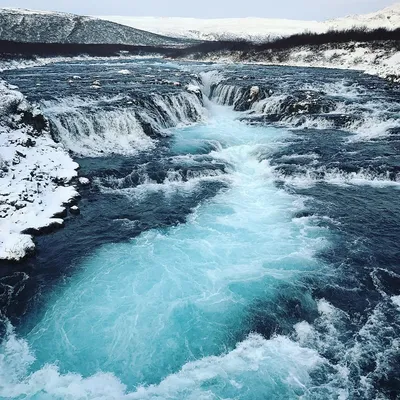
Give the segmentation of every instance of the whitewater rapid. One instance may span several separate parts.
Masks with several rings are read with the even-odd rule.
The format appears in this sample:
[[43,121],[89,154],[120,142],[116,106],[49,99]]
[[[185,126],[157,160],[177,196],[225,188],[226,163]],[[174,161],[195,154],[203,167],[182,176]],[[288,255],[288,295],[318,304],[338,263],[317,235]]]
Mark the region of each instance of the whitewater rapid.
[[140,60],[133,62],[66,63],[8,75],[11,82],[23,88],[29,100],[39,104],[51,123],[53,139],[69,150],[81,167],[78,175],[88,177],[88,184],[80,187],[80,215],[67,216],[64,230],[35,238],[39,254],[17,267],[6,265],[0,279],[2,311],[10,320],[0,351],[0,397],[38,399],[256,399],[268,397],[280,399],[389,399],[396,395],[400,330],[398,242],[400,209],[395,200],[399,186],[399,92],[381,80],[355,72],[235,65],[222,67]]
[[[67,284],[50,295],[43,317],[24,338],[18,338],[12,333],[3,345],[0,395],[14,399],[25,394],[29,398],[132,398],[210,398],[225,397],[249,399],[261,393],[289,398],[305,393],[310,380],[309,373],[323,361],[314,350],[303,348],[287,337],[277,335],[267,339],[251,332],[255,329],[253,317],[266,301],[274,301],[282,289],[296,291],[302,275],[317,272],[323,267],[314,255],[329,244],[328,232],[305,217],[294,218],[295,213],[301,211],[304,199],[276,187],[274,183],[274,173],[268,162],[269,155],[284,145],[283,138],[290,133],[274,128],[252,127],[238,121],[232,110],[209,103],[209,123],[174,131],[174,145],[190,163],[196,148],[209,141],[218,142],[218,149],[211,151],[208,156],[216,163],[221,161],[229,166],[228,173],[221,176],[197,176],[184,182],[171,177],[160,184],[148,183],[150,191],[161,190],[167,197],[171,191],[195,191],[202,180],[223,180],[226,186],[218,195],[195,208],[186,223],[166,229],[149,231],[126,243],[104,245],[82,263],[80,270]],[[123,189],[115,187],[116,192],[125,191],[127,196],[146,196],[145,183],[138,188]]]

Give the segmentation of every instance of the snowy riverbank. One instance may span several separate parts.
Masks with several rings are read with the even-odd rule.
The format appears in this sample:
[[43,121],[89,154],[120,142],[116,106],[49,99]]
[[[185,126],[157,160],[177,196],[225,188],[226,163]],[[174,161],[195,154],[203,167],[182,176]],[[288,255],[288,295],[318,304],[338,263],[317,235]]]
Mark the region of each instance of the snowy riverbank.
[[355,42],[339,44],[313,45],[293,48],[292,49],[268,50],[257,52],[223,51],[200,54],[193,54],[189,59],[198,61],[238,63],[237,62],[256,64],[307,67],[319,67],[326,68],[359,70],[371,75],[375,75],[393,82],[400,82],[400,53],[398,45],[394,42],[384,42],[360,43]]
[[49,133],[47,121],[38,109],[29,104],[18,89],[0,80],[0,97],[1,101],[0,110],[0,259],[13,260],[20,260],[35,248],[31,234],[63,225],[62,217],[66,210],[65,205],[78,195],[76,188],[72,185],[71,181],[77,174],[78,164],[74,162],[63,148],[54,142]]

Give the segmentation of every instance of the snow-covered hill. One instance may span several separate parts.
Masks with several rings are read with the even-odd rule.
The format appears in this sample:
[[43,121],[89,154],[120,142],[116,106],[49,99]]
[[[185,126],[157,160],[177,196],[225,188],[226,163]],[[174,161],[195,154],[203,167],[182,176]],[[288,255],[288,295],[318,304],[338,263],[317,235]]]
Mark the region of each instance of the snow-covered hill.
[[188,18],[152,17],[108,16],[102,16],[98,18],[160,34],[180,38],[185,38],[205,40],[223,40],[239,38],[256,41],[262,41],[272,37],[286,36],[307,31],[321,33],[333,28],[341,30],[351,28],[355,26],[365,26],[371,29],[382,27],[392,29],[400,27],[400,3],[374,13],[352,16],[323,22],[311,21],[259,18],[202,19]]
[[208,19],[159,17],[100,16],[100,18],[140,29],[146,30],[163,35],[180,38],[187,38],[201,40],[226,40],[238,38],[257,41],[261,41],[271,37],[284,36],[294,34],[308,30],[312,30],[316,32],[323,32],[325,28],[324,23],[313,21],[305,21],[280,19],[248,18]]
[[68,43],[91,44],[122,44],[127,45],[150,46],[177,45],[177,40],[132,28],[96,18],[64,13],[49,12],[7,8],[2,8],[0,11],[0,40],[20,42],[47,43]]
[[373,13],[358,15],[349,16],[347,17],[334,20],[325,21],[329,28],[339,29],[340,30],[353,27],[353,26],[362,27],[366,27],[370,29],[383,28],[391,29],[395,29],[400,27],[400,3],[396,3],[396,4]]

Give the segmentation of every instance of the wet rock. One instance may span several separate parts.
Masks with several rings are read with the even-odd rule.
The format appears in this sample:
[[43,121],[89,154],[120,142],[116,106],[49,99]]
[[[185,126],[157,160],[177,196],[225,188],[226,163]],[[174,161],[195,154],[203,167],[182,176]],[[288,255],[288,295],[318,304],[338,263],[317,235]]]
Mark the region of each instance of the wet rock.
[[17,201],[14,206],[16,210],[18,210],[22,209],[26,207],[26,203],[25,203],[21,201]]
[[316,114],[327,113],[333,111],[336,107],[336,103],[332,100],[327,98],[322,92],[310,91],[296,91],[291,95],[287,97],[282,102],[279,107],[280,111],[279,115],[280,114],[284,115],[303,114]]
[[17,150],[16,153],[19,157],[26,158],[26,155],[23,153]]
[[317,117],[330,121],[335,128],[344,128],[348,126],[361,119],[362,118],[355,115],[345,114],[318,114]]
[[79,215],[80,214],[80,210],[78,206],[74,205],[75,206],[70,207],[70,209],[69,209],[71,214],[75,215]]
[[31,111],[33,110],[28,110],[23,113],[22,117],[21,122],[27,125],[29,125],[33,127],[34,131],[38,132],[39,134],[43,131],[48,129],[48,123],[46,119],[42,114]]
[[43,227],[37,228],[29,228],[23,231],[22,233],[24,234],[35,235],[48,234],[53,232],[63,227],[64,227],[65,224],[63,220],[54,220],[54,221]]
[[34,147],[36,145],[36,141],[30,138],[27,138],[27,139],[20,142],[20,145],[24,147]]
[[58,213],[57,212],[54,216],[54,218],[63,218],[67,217],[67,210],[65,207],[63,210]]
[[234,109],[236,111],[246,111],[250,109],[255,102],[265,99],[269,96],[269,89],[260,88],[259,86],[249,86],[251,87],[244,88],[239,100],[235,102]]

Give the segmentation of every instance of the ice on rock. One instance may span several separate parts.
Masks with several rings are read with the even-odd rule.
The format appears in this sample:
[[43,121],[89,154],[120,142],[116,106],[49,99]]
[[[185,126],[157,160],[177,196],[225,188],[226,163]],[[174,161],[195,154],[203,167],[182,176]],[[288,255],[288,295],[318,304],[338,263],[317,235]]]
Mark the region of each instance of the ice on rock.
[[199,86],[192,84],[190,84],[186,86],[186,90],[191,93],[200,94],[201,92],[201,88]]
[[31,236],[22,234],[15,232],[6,231],[0,230],[0,259],[17,260],[17,261],[23,258],[28,253],[32,252],[35,247]]
[[[78,166],[62,148],[53,141],[47,129],[47,125],[39,110],[28,103],[22,94],[11,88],[4,82],[0,80],[0,216],[0,259],[15,260],[20,260],[33,250],[35,246],[30,233],[39,232],[43,229],[51,229],[63,225],[63,220],[53,216],[64,212],[63,203],[77,196],[77,190],[71,185],[71,181],[77,174],[76,170]],[[33,119],[38,118],[46,124],[45,128],[40,132],[30,126],[19,122],[27,112]]]
[[250,89],[250,93],[249,100],[247,101],[251,102],[255,101],[258,97],[260,92],[260,90],[259,86],[252,86]]
[[100,81],[96,80],[92,83],[91,87],[97,89],[101,88],[101,84]]
[[80,214],[80,210],[78,206],[75,205],[71,207],[70,206],[70,210],[71,214],[77,215]]
[[91,182],[90,181],[88,178],[84,177],[80,177],[79,179],[79,183],[82,185],[87,185]]

